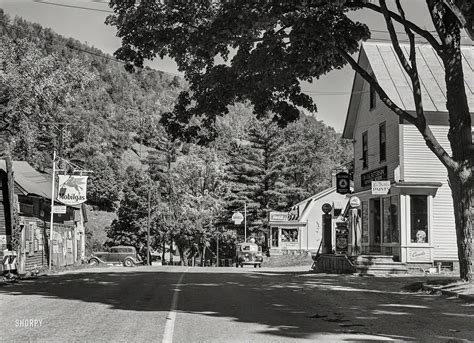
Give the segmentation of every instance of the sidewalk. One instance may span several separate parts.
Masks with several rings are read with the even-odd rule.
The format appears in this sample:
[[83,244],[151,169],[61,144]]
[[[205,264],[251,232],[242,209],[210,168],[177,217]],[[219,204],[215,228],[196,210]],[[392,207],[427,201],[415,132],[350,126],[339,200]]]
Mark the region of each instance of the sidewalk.
[[459,298],[468,302],[474,302],[474,283],[468,283],[451,279],[431,280],[424,284],[422,290],[429,292],[432,294],[438,294],[453,297]]

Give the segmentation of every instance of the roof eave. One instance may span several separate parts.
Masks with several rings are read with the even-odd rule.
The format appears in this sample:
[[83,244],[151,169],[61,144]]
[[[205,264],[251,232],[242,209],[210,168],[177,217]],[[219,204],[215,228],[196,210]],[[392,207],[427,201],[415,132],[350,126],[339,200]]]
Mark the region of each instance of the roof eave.
[[[353,139],[353,135],[354,131],[356,118],[352,121],[348,120],[351,119],[358,114],[356,112],[357,106],[353,105],[356,97],[360,98],[361,96],[360,92],[356,92],[356,82],[358,74],[359,73],[355,72],[352,85],[350,98],[346,116],[345,124],[343,129],[342,138],[349,139]],[[361,44],[357,61],[358,64],[360,64],[363,50],[363,44]]]

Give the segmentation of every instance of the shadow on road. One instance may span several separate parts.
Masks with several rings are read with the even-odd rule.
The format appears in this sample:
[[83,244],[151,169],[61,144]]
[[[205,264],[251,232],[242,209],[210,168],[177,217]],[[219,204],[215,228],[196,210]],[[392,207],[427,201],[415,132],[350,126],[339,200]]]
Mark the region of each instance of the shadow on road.
[[[245,271],[235,272],[227,271],[222,273],[201,271],[190,269],[185,275],[179,291],[178,313],[197,314],[210,317],[223,318],[242,323],[254,323],[263,325],[262,333],[283,337],[298,338],[330,334],[367,334],[380,339],[389,338],[397,340],[426,340],[428,336],[437,339],[459,339],[474,340],[472,329],[473,308],[459,303],[429,295],[405,293],[400,291],[402,285],[422,280],[418,278],[375,278],[338,275],[311,274],[303,272]],[[137,269],[125,271],[81,272],[72,274],[54,275],[30,281],[23,281],[15,285],[0,287],[0,295],[7,294],[16,296],[35,295],[43,297],[104,304],[113,310],[169,312],[172,297],[184,269],[176,268],[168,270],[164,269]]]

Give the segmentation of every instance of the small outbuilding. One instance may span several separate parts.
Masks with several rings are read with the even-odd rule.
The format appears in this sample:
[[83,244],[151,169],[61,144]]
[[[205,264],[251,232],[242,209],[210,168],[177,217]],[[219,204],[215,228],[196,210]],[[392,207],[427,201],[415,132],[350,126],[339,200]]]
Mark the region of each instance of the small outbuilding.
[[[310,197],[293,206],[289,212],[270,212],[269,217],[269,247],[271,255],[294,254],[311,251],[317,251],[320,247],[322,236],[322,217],[323,213],[322,208],[323,204],[330,204],[332,217],[332,231],[335,232],[336,222],[344,220],[341,215],[349,199],[345,196],[336,192],[336,187],[330,187],[317,194]],[[336,237],[333,233],[332,237]]]

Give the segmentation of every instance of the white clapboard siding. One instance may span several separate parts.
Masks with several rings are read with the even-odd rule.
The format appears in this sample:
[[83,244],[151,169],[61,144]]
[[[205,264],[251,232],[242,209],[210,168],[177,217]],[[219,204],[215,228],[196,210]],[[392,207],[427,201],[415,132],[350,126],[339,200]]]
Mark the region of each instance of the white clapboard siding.
[[450,186],[445,182],[442,187],[438,190],[436,195],[433,199],[432,214],[432,229],[431,231],[432,237],[431,241],[434,247],[434,260],[457,260],[457,252],[455,224],[453,209],[453,203]]
[[[354,131],[354,158],[355,162],[354,166],[355,170],[354,187],[356,192],[363,190],[360,175],[369,171],[385,166],[387,166],[388,179],[394,181],[393,173],[394,169],[399,165],[399,118],[384,105],[378,97],[375,109],[369,110],[369,87],[366,82],[362,95]],[[379,125],[384,122],[386,123],[386,161],[380,161],[379,140]],[[368,130],[368,168],[362,169],[362,133]]]
[[[435,155],[426,145],[419,131],[412,125],[403,125],[403,142],[402,146],[403,152],[403,165],[404,165],[402,178],[406,181],[417,182],[442,182],[442,187],[437,192],[433,199],[432,210],[431,242],[435,248],[434,251],[434,260],[457,260],[457,252],[455,226],[453,210],[453,202],[450,189],[447,178],[448,178],[446,169]],[[447,135],[449,126],[430,126],[431,130],[440,143],[450,155],[451,152]]]
[[[403,180],[410,182],[442,182],[443,184],[447,182],[447,173],[446,169],[430,149],[426,146],[425,142],[420,133],[413,125],[403,125],[403,142],[401,147],[403,150],[404,162],[403,160],[404,167]],[[451,152],[450,145],[447,137],[449,126],[430,126],[431,130],[438,141],[450,155]]]

